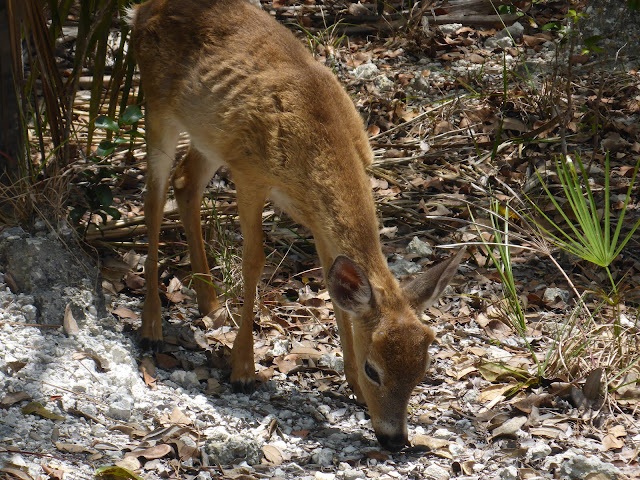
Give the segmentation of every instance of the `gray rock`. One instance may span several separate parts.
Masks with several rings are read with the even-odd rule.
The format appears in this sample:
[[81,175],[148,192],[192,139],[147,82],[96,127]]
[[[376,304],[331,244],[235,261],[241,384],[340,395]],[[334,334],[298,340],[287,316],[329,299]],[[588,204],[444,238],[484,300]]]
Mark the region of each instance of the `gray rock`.
[[516,41],[520,41],[519,40],[524,32],[524,27],[520,23],[516,22],[496,34],[496,38],[500,39],[505,38],[512,38]]
[[170,373],[170,380],[181,386],[188,389],[195,388],[200,388],[200,383],[196,373],[192,371],[177,370]]
[[118,396],[114,395],[109,400],[109,416],[115,419],[123,421],[127,421],[131,418],[134,402],[133,398],[127,395]]
[[336,475],[332,473],[316,472],[314,476],[314,480],[335,480],[336,476]]
[[596,457],[587,457],[583,455],[574,455],[563,462],[561,469],[561,474],[573,480],[584,479],[587,475],[595,473],[609,476],[611,478],[617,478],[620,472],[618,468],[611,464],[602,461]]
[[325,467],[333,466],[334,451],[328,448],[323,448],[318,451],[312,455],[312,462]]
[[393,89],[395,85],[393,81],[389,79],[386,75],[379,75],[375,77],[374,82],[375,87],[380,91],[389,91]]
[[426,478],[432,478],[435,480],[450,480],[450,475],[449,471],[444,468],[440,466],[435,464],[431,464],[425,469],[424,473]]
[[428,243],[422,241],[417,237],[413,237],[413,238],[408,245],[406,249],[408,253],[412,253],[418,255],[422,257],[428,257],[432,255],[433,251]]
[[197,477],[196,475],[196,480],[211,480],[212,478],[212,476],[210,472],[206,470],[199,470]]
[[340,374],[344,374],[344,361],[343,357],[335,355],[335,353],[326,353],[319,358],[318,365],[332,369]]
[[507,36],[507,37],[498,38],[496,37],[489,37],[485,42],[485,47],[491,50],[508,48],[513,46],[513,42],[511,38]]
[[504,480],[517,480],[518,478],[518,470],[516,467],[512,466],[507,466],[499,471],[500,478]]
[[364,479],[366,478],[366,474],[362,471],[361,471],[354,469],[348,469],[344,471],[344,479],[347,480],[353,480]]
[[547,304],[551,304],[559,302],[567,303],[571,297],[571,293],[569,291],[558,288],[552,287],[548,287],[545,291],[543,295],[543,302]]
[[533,446],[528,449],[526,456],[529,461],[538,459],[543,458],[549,456],[552,452],[551,447],[545,443],[541,442],[536,442]]
[[389,269],[396,277],[404,275],[413,274],[419,273],[421,270],[420,266],[413,262],[406,260],[402,256],[398,255],[394,255],[391,260],[388,261],[388,265]]
[[449,430],[445,428],[439,428],[433,433],[433,437],[435,438],[448,440],[454,437],[454,433]]
[[445,24],[440,26],[440,30],[443,34],[447,35],[448,34],[455,34],[463,25],[459,23],[454,23],[450,24]]
[[205,443],[204,448],[213,463],[217,462],[222,465],[229,465],[238,460],[244,460],[250,465],[259,465],[263,457],[262,445],[259,440],[239,435],[231,435],[219,429],[212,435],[208,437]]
[[356,78],[362,80],[370,80],[374,78],[378,74],[379,70],[375,64],[371,63],[364,63],[354,68],[353,73]]
[[90,312],[96,312],[99,317],[104,317],[106,313],[104,298],[102,291],[100,274],[93,260],[68,238],[62,240],[48,236],[33,237],[18,226],[7,230],[0,234],[0,270],[11,275],[18,291],[13,293],[22,293],[33,296],[38,315],[38,320],[45,324],[61,324],[66,306],[70,302],[74,318],[80,321],[92,316]]
[[429,81],[421,74],[417,74],[413,79],[410,84],[411,87],[416,90],[422,92],[431,92],[432,87]]
[[465,453],[466,449],[464,446],[457,443],[453,443],[449,444],[449,450],[452,455],[457,458],[461,456]]
[[291,342],[285,338],[283,339],[275,339],[272,348],[266,354],[275,358],[279,356],[284,355],[289,352]]

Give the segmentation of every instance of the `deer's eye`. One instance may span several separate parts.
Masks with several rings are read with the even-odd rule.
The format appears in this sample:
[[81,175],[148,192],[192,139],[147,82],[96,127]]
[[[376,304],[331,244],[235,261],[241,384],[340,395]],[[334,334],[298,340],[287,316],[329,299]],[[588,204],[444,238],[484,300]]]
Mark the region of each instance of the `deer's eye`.
[[370,363],[369,362],[365,362],[364,369],[365,373],[370,380],[375,383],[379,385],[381,384],[380,377],[376,369],[372,367]]

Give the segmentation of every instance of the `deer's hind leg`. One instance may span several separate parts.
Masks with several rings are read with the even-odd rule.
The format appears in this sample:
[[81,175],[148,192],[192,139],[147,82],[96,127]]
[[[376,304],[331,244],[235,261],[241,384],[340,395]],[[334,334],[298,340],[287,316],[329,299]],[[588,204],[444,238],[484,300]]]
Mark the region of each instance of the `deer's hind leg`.
[[194,280],[193,286],[196,292],[199,310],[202,315],[207,315],[218,309],[220,305],[215,290],[210,272],[203,241],[200,208],[204,191],[208,183],[223,162],[218,158],[206,157],[192,144],[189,150],[176,169],[173,176],[172,181],[181,219],[187,238],[189,253]]

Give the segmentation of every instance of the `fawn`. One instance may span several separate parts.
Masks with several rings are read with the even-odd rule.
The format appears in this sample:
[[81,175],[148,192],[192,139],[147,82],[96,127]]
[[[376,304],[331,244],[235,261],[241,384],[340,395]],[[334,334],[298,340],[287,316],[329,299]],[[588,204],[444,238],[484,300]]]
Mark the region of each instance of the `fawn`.
[[343,351],[346,377],[358,400],[367,404],[378,441],[386,448],[395,452],[407,445],[407,409],[411,391],[425,377],[429,347],[435,337],[432,329],[420,322],[415,313],[438,297],[455,274],[462,252],[428,270],[403,289],[388,269],[379,238],[377,217],[366,167],[372,162],[372,154],[359,112],[330,70],[319,64],[293,34],[263,11],[243,0],[149,0],[134,11],[132,42],[139,66],[146,98],[147,144],[147,189],[144,206],[150,250],[145,265],[147,288],[142,317],[142,340],[151,344],[162,342],[161,305],[158,293],[158,247],[160,227],[178,136],[183,130],[190,134],[190,148],[176,168],[171,179],[187,238],[199,310],[203,316],[219,308],[204,250],[200,214],[201,197],[208,183],[221,165],[227,165],[235,184],[241,228],[244,240],[242,265],[244,295],[240,327],[231,353],[232,381],[235,390],[251,391],[255,375],[253,344],[254,300],[265,261],[261,215],[267,197],[312,232],[334,308]]

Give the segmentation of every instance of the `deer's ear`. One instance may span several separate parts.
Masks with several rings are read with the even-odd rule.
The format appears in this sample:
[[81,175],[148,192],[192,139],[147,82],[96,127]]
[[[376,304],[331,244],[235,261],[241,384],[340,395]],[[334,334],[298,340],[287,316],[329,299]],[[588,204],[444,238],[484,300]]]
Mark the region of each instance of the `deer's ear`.
[[419,276],[404,287],[405,293],[412,307],[417,310],[423,310],[432,304],[441,294],[452,279],[456,272],[465,250],[463,248],[455,255],[423,272]]
[[363,269],[345,255],[339,255],[335,260],[328,273],[328,289],[332,300],[336,306],[343,310],[354,313],[361,313],[371,308],[372,298],[372,289],[369,281]]

